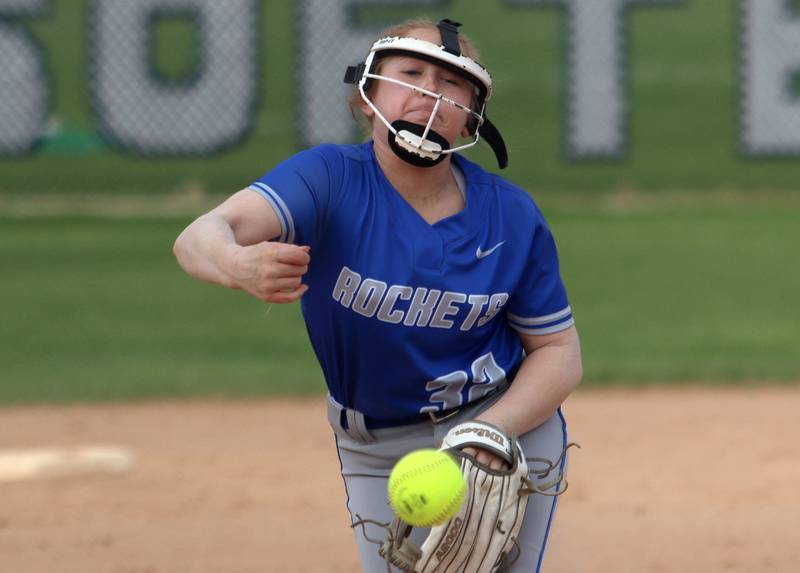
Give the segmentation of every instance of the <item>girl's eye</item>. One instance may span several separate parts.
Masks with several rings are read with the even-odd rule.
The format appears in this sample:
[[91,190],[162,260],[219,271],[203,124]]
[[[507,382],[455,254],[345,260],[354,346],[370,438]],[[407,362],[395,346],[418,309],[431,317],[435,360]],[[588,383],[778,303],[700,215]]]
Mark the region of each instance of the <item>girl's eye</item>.
[[411,76],[416,76],[420,75],[420,72],[416,70],[412,70],[411,69],[407,70],[405,70],[402,72],[406,75]]

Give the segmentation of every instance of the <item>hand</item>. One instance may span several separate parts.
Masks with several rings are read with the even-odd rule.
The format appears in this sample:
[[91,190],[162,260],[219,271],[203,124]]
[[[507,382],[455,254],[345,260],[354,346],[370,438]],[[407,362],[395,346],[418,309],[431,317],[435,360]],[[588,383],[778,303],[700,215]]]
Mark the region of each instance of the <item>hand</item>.
[[510,467],[505,460],[481,448],[471,447],[464,447],[463,452],[475,458],[478,462],[490,467],[491,469],[498,470],[506,470]]
[[310,247],[274,242],[262,242],[251,246],[232,245],[229,257],[229,272],[234,288],[242,289],[263,301],[277,303],[290,303],[299,299],[308,289],[307,285],[302,284],[302,276],[308,271]]
[[[511,467],[504,459],[484,449],[476,447],[465,447],[463,451],[472,456],[479,462],[495,470],[507,470]],[[508,434],[502,421],[491,417],[491,408],[476,418],[476,421],[484,422],[493,425],[506,435]]]

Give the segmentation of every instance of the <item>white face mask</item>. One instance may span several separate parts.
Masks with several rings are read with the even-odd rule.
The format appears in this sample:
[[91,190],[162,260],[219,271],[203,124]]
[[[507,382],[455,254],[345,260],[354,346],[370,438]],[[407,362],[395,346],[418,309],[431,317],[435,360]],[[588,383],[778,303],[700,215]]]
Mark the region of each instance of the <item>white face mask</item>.
[[[433,166],[443,160],[446,155],[474,146],[482,135],[494,150],[502,169],[507,162],[505,146],[498,132],[489,122],[485,114],[486,101],[491,97],[492,81],[488,71],[472,59],[449,52],[444,47],[427,41],[403,37],[387,37],[374,43],[365,62],[356,67],[349,67],[344,82],[357,84],[362,99],[388,129],[388,142],[391,148],[401,159],[418,166]],[[420,59],[440,65],[465,78],[478,89],[477,109],[472,109],[443,95],[397,79],[375,73],[376,60],[385,55],[402,55]],[[435,101],[434,106],[425,125],[400,120],[390,123],[366,93],[366,85],[370,80],[386,81],[412,90]],[[431,128],[437,112],[442,105],[454,106],[468,115],[471,140],[455,148],[441,135]]]
[[[479,127],[483,122],[482,110],[478,112],[440,93],[433,92],[398,79],[379,74],[365,72],[359,84],[359,90],[362,98],[389,130],[389,143],[394,152],[413,164],[423,166],[434,165],[443,159],[445,155],[473,146],[479,141],[478,129],[472,129],[472,141],[457,147],[452,147],[446,138],[432,129],[432,124],[441,106],[452,106],[467,115],[469,119],[468,124]],[[401,120],[390,122],[368,96],[364,87],[368,80],[386,81],[409,89],[416,93],[433,100],[434,104],[427,121],[424,125]]]

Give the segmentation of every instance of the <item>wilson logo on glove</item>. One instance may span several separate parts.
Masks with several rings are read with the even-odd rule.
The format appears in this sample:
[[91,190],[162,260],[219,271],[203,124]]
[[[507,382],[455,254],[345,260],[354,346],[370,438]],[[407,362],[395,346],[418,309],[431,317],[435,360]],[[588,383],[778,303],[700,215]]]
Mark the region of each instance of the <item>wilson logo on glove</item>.
[[502,446],[505,444],[505,440],[503,436],[498,433],[485,428],[473,427],[468,427],[455,431],[453,435],[459,435],[472,433],[482,438],[487,438]]

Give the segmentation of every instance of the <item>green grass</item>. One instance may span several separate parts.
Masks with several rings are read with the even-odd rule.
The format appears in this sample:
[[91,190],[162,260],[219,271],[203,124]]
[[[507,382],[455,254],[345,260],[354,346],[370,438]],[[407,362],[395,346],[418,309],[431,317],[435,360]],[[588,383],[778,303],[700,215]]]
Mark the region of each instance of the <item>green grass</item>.
[[[566,120],[565,10],[554,7],[513,7],[505,3],[476,0],[455,0],[443,4],[450,16],[465,23],[465,31],[476,41],[495,79],[496,95],[489,108],[494,122],[501,128],[510,151],[509,178],[533,191],[551,190],[690,189],[794,189],[800,177],[800,160],[745,160],[739,155],[738,130],[738,2],[719,0],[631,6],[625,24],[627,85],[630,105],[628,154],[619,162],[572,162],[565,157]],[[238,146],[211,157],[146,159],[109,150],[96,133],[97,120],[90,104],[88,70],[88,0],[55,3],[50,15],[26,20],[44,52],[54,82],[53,117],[61,126],[36,154],[26,158],[0,158],[0,191],[10,193],[69,192],[160,192],[197,187],[211,193],[229,193],[244,186],[298,148],[294,126],[298,88],[294,76],[296,38],[292,3],[281,0],[264,0],[260,23],[263,73],[259,106],[249,138]],[[187,29],[174,21],[158,31],[155,59],[174,74],[191,67],[191,54],[187,54]],[[393,21],[422,13],[412,2],[403,8],[391,3],[385,7],[361,9],[360,21]],[[495,165],[489,150],[482,143],[472,156],[488,166]],[[444,9],[421,11],[434,19],[446,14]]]
[[800,268],[793,263],[789,246],[800,240],[797,213],[764,215],[734,214],[646,214],[614,217],[593,215],[556,219],[567,281],[583,341],[587,378],[594,382],[645,381],[800,380],[800,357],[796,348],[800,335],[800,311],[793,301],[800,286]]
[[[189,219],[103,219],[62,217],[34,219],[0,218],[0,258],[3,270],[0,294],[4,319],[0,323],[0,403],[60,402],[208,396],[232,397],[320,392],[325,388],[296,306],[266,305],[244,294],[192,281],[179,270],[170,253],[172,241]],[[616,212],[546,196],[541,200],[557,236],[565,278],[582,337],[586,384],[681,382],[726,383],[800,381],[800,307],[793,302],[800,287],[800,272],[793,246],[800,243],[797,206],[735,204],[709,209],[697,205],[655,210],[633,206]]]
[[6,270],[1,288],[4,311],[0,356],[3,366],[0,402],[120,399],[204,395],[237,396],[271,393],[306,393],[322,389],[321,375],[314,362],[297,307],[268,306],[245,295],[195,282],[180,272],[170,252],[173,239],[187,220],[152,220],[46,219],[33,221],[3,220],[0,224],[0,257]]

